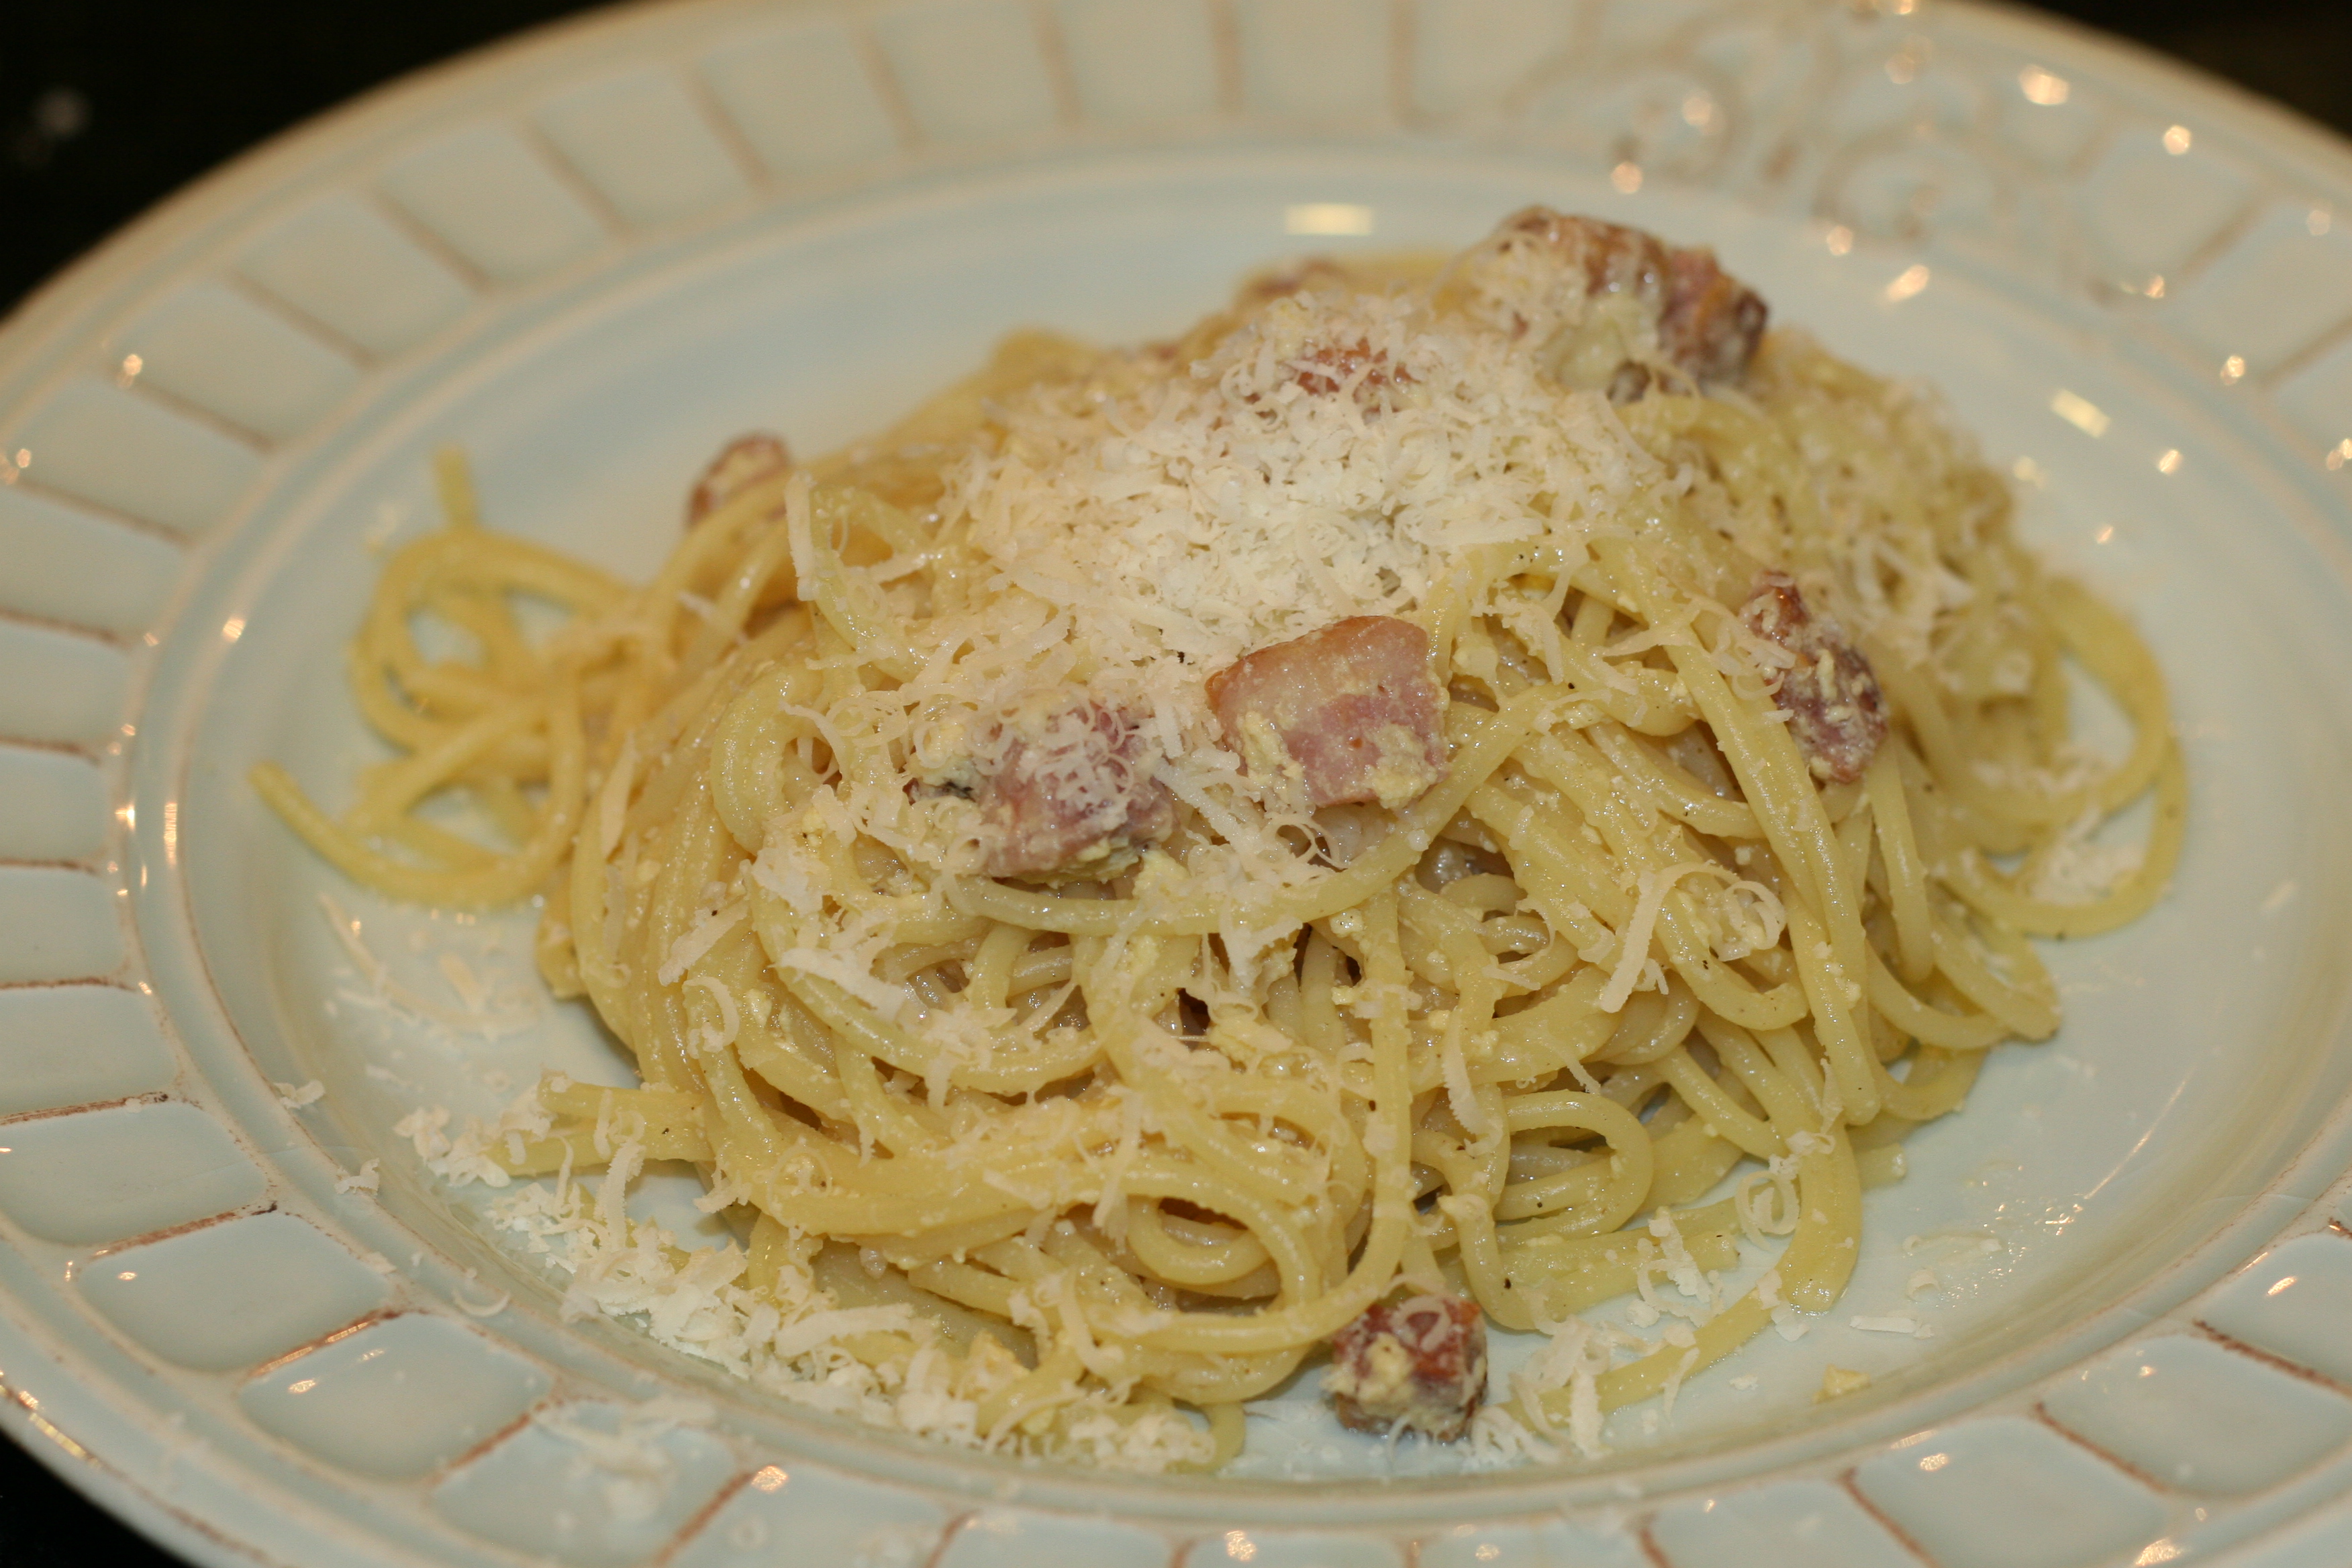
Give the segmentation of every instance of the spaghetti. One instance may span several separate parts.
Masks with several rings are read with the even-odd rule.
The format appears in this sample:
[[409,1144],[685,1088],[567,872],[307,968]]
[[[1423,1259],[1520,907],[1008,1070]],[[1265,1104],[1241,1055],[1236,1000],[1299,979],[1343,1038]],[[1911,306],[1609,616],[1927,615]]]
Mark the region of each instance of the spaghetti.
[[[1920,399],[1762,325],[1762,305],[1699,252],[1536,209],[1444,267],[1315,265],[1257,283],[1180,342],[1108,353],[1036,333],[884,436],[802,467],[773,440],[740,444],[704,479],[685,538],[642,589],[480,525],[458,463],[439,469],[448,525],[391,560],[352,653],[360,711],[397,751],[332,818],[268,764],[255,784],[306,841],[352,879],[400,899],[471,908],[543,899],[537,957],[554,993],[585,996],[639,1065],[639,1089],[548,1083],[495,1129],[417,1135],[440,1169],[492,1182],[554,1174],[515,1213],[575,1270],[574,1294],[795,1397],[971,1443],[1140,1468],[1220,1464],[1240,1446],[1240,1411],[1383,1300],[1433,1293],[1553,1341],[1473,1436],[1598,1452],[1602,1413],[1663,1393],[1791,1312],[1827,1310],[1853,1268],[1864,1184],[1897,1173],[1903,1135],[1960,1107],[1989,1047],[2057,1027],[2056,993],[2025,938],[2113,929],[2159,897],[2180,846],[2186,787],[2158,671],[2124,620],[2016,543],[2006,490]],[[620,1207],[646,1160],[693,1162],[748,1244],[690,1255]],[[2087,671],[2133,724],[2126,755],[2093,757],[2073,741],[2068,669]],[[2137,860],[2083,873],[2091,831],[2145,797],[2152,822]],[[1594,1328],[1578,1314],[1625,1295],[1662,1338]],[[1712,1280],[1784,1235],[1769,1272],[1729,1300]],[[428,658],[415,636],[423,616],[466,634],[473,658]],[[517,599],[551,602],[569,620],[536,643],[520,630]],[[418,809],[456,794],[485,827],[465,837]],[[593,1202],[572,1174],[608,1169]]]

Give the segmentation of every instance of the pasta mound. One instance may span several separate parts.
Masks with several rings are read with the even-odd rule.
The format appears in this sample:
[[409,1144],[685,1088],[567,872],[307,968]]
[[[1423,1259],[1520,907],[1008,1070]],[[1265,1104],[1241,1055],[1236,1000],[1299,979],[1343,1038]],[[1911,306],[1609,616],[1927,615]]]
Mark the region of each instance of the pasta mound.
[[[583,995],[639,1066],[637,1089],[546,1082],[496,1127],[404,1124],[436,1171],[519,1189],[508,1220],[572,1272],[569,1309],[621,1314],[788,1397],[968,1445],[1128,1468],[1214,1468],[1239,1451],[1242,1403],[1280,1385],[1377,1302],[1436,1294],[1551,1342],[1467,1431],[1491,1454],[1599,1453],[1605,1413],[1663,1394],[1775,1323],[1830,1308],[1854,1266],[1864,1184],[1897,1175],[1904,1135],[1960,1107],[1990,1046],[2051,1035],[2058,1000],[2027,939],[2116,928],[2159,898],[2179,847],[2186,789],[2158,671],[2123,619],[2018,545],[2007,490],[1927,403],[1782,330],[1704,253],[1538,210],[1447,263],[1318,264],[1263,279],[1178,342],[1109,352],[1033,332],[891,431],[804,466],[768,440],[714,469],[687,535],[643,588],[479,526],[457,462],[441,469],[450,522],[387,565],[352,661],[360,711],[397,752],[333,819],[272,766],[255,783],[297,831],[353,879],[400,899],[473,908],[543,899],[537,957],[557,995]],[[692,1254],[622,1207],[646,1161],[691,1162],[743,1241]],[[2072,738],[2068,667],[2099,680],[2136,727],[2121,759],[2087,758]],[[1322,718],[1353,701],[1387,726],[1376,786],[1316,759],[1355,738]],[[2137,855],[2084,851],[2096,825],[2151,793],[2153,831]],[[1301,697],[1252,661],[1326,633]],[[466,635],[473,658],[428,659],[415,633],[428,616]],[[489,826],[467,839],[418,814],[456,793]],[[569,621],[533,643],[516,600],[551,601]],[[1744,1293],[1719,1286],[1744,1254],[1772,1266]],[[1622,1297],[1640,1334],[1580,1316]],[[1204,678],[1235,670],[1236,721]]]

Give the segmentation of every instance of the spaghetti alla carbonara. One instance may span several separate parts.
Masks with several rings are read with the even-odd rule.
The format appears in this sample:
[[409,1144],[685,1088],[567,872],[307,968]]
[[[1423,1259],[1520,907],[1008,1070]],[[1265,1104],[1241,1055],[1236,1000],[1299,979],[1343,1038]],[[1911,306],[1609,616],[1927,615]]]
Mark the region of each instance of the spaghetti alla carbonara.
[[[1529,1452],[1599,1452],[1605,1412],[1663,1394],[1774,1323],[1831,1307],[1854,1265],[1864,1185],[1899,1175],[1904,1134],[1960,1107],[1989,1047],[2056,1028],[2056,994],[2027,939],[2115,928],[2161,895],[2182,834],[2185,783],[2158,669],[2122,618],[2017,544],[2007,490],[1922,401],[1782,331],[1709,252],[1535,208],[1445,264],[1316,262],[1259,279],[1181,341],[1109,352],[1034,332],[891,431],[810,463],[771,437],[737,441],[701,479],[682,541],[642,589],[478,523],[460,465],[442,464],[447,524],[389,563],[355,646],[352,684],[364,719],[397,750],[335,817],[267,764],[256,784],[308,843],[353,879],[396,898],[465,908],[542,900],[537,959],[556,994],[584,995],[638,1064],[640,1088],[547,1082],[493,1127],[404,1123],[438,1171],[517,1188],[501,1212],[568,1269],[572,1309],[643,1315],[655,1334],[798,1400],[972,1445],[1131,1468],[1211,1468],[1239,1449],[1243,1406],[1316,1359],[1343,1419]],[[624,1206],[646,1162],[690,1161],[742,1243],[691,1251]],[[2099,682],[2134,728],[2119,759],[2084,751],[2069,721],[2069,668]],[[1549,1338],[1488,1399],[1485,1325]],[[2150,797],[2136,853],[2091,841],[2102,822]],[[470,658],[426,658],[421,619],[463,633]],[[456,792],[472,803],[479,835],[419,810]],[[527,638],[518,600],[568,611],[560,631]],[[1586,1315],[1622,1297],[1633,1329]]]

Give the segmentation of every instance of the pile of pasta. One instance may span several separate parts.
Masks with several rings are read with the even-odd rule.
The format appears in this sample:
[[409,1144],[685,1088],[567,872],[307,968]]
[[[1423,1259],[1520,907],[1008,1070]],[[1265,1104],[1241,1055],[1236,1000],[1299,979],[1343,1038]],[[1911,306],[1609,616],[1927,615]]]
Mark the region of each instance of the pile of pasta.
[[[1904,1136],[1961,1106],[1991,1046],[2053,1032],[2058,997],[2029,940],[2114,929],[2159,898],[2179,847],[2186,788],[2158,671],[2125,619],[2018,544],[2007,490],[1921,396],[1776,331],[1736,389],[1663,383],[1625,402],[1568,388],[1529,417],[1567,437],[1585,488],[1534,482],[1528,522],[1496,531],[1427,522],[1364,607],[1423,627],[1445,692],[1444,776],[1411,804],[1298,810],[1220,746],[1192,690],[1236,640],[1315,622],[1192,619],[1093,577],[1121,536],[1029,503],[1066,490],[1072,516],[1129,493],[1087,466],[1112,442],[1177,492],[1207,481],[1143,446],[1205,397],[1236,399],[1289,313],[1336,312],[1396,337],[1400,422],[1445,390],[1415,343],[1475,339],[1426,268],[1322,268],[1313,289],[1255,289],[1179,344],[1113,353],[1032,333],[900,426],[834,457],[761,470],[699,518],[641,588],[481,523],[457,459],[439,469],[448,523],[391,557],[352,653],[352,691],[394,753],[333,816],[268,765],[257,785],[320,856],[390,897],[460,909],[542,900],[537,958],[556,995],[583,995],[637,1065],[636,1089],[549,1082],[502,1125],[433,1146],[444,1167],[494,1182],[554,1176],[536,1233],[571,1245],[581,1298],[789,1393],[965,1443],[1135,1468],[1217,1466],[1242,1446],[1241,1405],[1282,1384],[1368,1306],[1402,1291],[1466,1292],[1496,1325],[1552,1338],[1479,1432],[1597,1453],[1605,1413],[1671,1390],[1790,1313],[1828,1310],[1855,1267],[1864,1186],[1899,1176]],[[1112,689],[1141,713],[1177,805],[1170,837],[1066,877],[987,876],[938,755],[984,744],[1021,681]],[[1887,736],[1851,784],[1810,770],[1737,605],[1767,568],[1836,614],[1883,689]],[[742,1240],[709,1259],[627,1217],[621,1195],[647,1162],[691,1162]],[[2132,726],[2120,757],[2078,745],[2069,670],[2095,681]],[[2120,855],[2094,835],[2143,800],[2147,834]],[[1581,1315],[1622,1297],[1656,1336]],[[567,613],[551,636],[526,637],[521,600]],[[1081,590],[1046,578],[1066,532]],[[1721,1285],[1745,1258],[1771,1267],[1741,1291]],[[1376,494],[1357,521],[1402,528]],[[422,652],[425,620],[463,657]],[[1342,411],[1334,441],[1380,425]],[[596,1202],[572,1178],[606,1169]]]

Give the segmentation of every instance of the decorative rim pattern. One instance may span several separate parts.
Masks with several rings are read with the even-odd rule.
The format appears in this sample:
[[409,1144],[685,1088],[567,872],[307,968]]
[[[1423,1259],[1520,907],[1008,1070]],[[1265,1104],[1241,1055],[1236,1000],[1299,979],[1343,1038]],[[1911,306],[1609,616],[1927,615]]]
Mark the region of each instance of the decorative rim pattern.
[[[1757,1562],[1757,1542],[1808,1538],[1821,1559],[1898,1563],[2164,1562],[2267,1539],[2265,1563],[2332,1562],[2352,1529],[2352,1360],[2337,1331],[2352,1304],[2352,1135],[2342,1118],[2206,1252],[2252,1263],[2148,1325],[2123,1351],[2065,1368],[2020,1365],[2002,1400],[1894,1446],[1852,1431],[1782,1466],[1612,1508],[1493,1493],[1503,1521],[1457,1522],[1423,1492],[1353,1508],[1361,1528],[1252,1492],[1211,1526],[1200,1500],[1040,1479],[984,1500],[999,1472],[890,1455],[900,1482],[658,1422],[661,1484],[624,1508],[583,1493],[574,1527],[520,1529],[502,1498],[574,1486],[580,1433],[635,1419],[572,1376],[469,1328],[449,1280],[390,1279],[352,1210],[323,1201],[316,1146],[262,1153],[247,1131],[276,1116],[258,1074],[201,1069],[152,1000],[156,909],[141,896],[175,827],[136,820],[140,728],[161,644],[209,563],[325,427],[499,311],[761,213],[810,211],[860,192],[1078,150],[1270,139],[1542,150],[1612,176],[1738,189],[1853,243],[1999,268],[2102,306],[2117,349],[2220,379],[2254,437],[2308,457],[2282,480],[2310,515],[2343,519],[2352,422],[2352,151],[2277,111],[2105,43],[1984,10],[1882,0],[1875,11],[1749,0],[924,0],[824,5],[694,0],[565,24],[376,94],[229,167],[153,213],[23,307],[0,341],[0,1394],[13,1432],[77,1484],[199,1562],[751,1563],[785,1541],[810,1561],[1325,1564]],[[285,1368],[335,1384],[400,1440],[355,1445],[279,1393]],[[176,1303],[208,1291],[241,1309],[193,1334]],[[423,1405],[368,1368],[444,1369]],[[2041,1525],[2027,1546],[1982,1532],[2000,1512]],[[267,1297],[217,1294],[237,1279],[273,1281]]]

